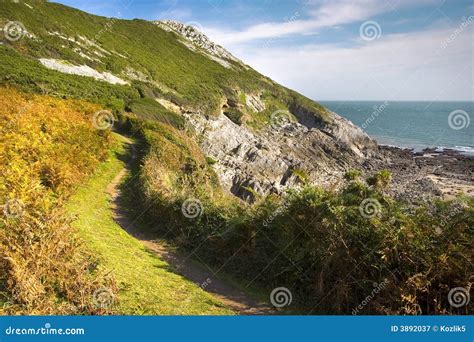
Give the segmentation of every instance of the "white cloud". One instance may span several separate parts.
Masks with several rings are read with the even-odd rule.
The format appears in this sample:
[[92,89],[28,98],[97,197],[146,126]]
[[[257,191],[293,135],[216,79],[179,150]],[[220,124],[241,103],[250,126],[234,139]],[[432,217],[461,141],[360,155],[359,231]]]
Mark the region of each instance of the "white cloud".
[[[349,0],[340,0],[336,1],[311,1],[307,3],[303,14],[302,11],[291,13],[288,17],[293,19],[272,22],[260,23],[239,31],[233,30],[227,30],[223,28],[214,28],[210,27],[206,29],[206,33],[214,40],[224,45],[242,43],[248,42],[260,39],[277,38],[295,34],[303,34],[314,33],[321,29],[329,27],[335,27],[365,20],[376,15],[403,7],[420,5],[420,2],[414,2],[409,0],[386,1],[374,0],[360,0],[356,2]],[[426,0],[421,2],[439,2],[439,0]],[[307,19],[301,19],[304,14]]]
[[173,19],[171,20],[183,21],[187,20],[192,17],[192,12],[190,8],[178,8],[172,7],[170,8],[157,14],[157,19],[164,20]]
[[[204,30],[211,38],[228,49],[251,66],[285,86],[295,89],[316,100],[345,99],[366,100],[473,100],[473,40],[474,22],[450,39],[460,23],[451,22],[452,27],[448,27],[449,21],[433,22],[432,17],[445,0],[387,0],[383,1],[369,0],[354,1],[344,0],[329,1],[323,0],[309,0],[305,9],[294,14],[291,20],[256,24],[239,31],[230,31],[225,28],[212,28]],[[357,36],[356,40],[347,39],[338,43],[317,45],[304,37],[328,28],[343,30],[345,25],[359,23],[387,13],[399,13],[417,6],[424,8],[419,17],[414,18],[395,15],[391,23],[403,28],[410,19],[419,22],[430,22],[432,27],[422,31],[393,34],[383,31],[379,39],[367,42],[360,39],[358,30],[345,36]],[[295,38],[291,47],[285,47],[281,45],[290,43]],[[304,43],[296,46],[296,41]]]
[[379,40],[364,42],[353,47],[342,47],[335,45],[303,45],[296,48],[263,48],[235,46],[234,52],[251,66],[282,84],[300,91],[313,99],[396,100],[449,100],[472,100],[473,94],[473,46],[472,37],[474,22],[456,36],[447,46],[443,48],[445,41],[454,33],[454,28],[448,28],[402,34],[383,35]]

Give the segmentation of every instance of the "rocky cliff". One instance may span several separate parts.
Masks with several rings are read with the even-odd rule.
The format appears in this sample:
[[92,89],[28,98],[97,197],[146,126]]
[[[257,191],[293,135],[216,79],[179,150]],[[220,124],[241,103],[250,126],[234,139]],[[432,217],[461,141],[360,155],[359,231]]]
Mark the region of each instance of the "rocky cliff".
[[[252,200],[256,194],[280,193],[287,188],[306,183],[337,187],[346,171],[356,168],[360,169],[378,150],[376,143],[359,128],[306,97],[282,86],[254,70],[221,46],[213,42],[196,27],[172,21],[124,20],[94,16],[55,3],[39,1],[32,8],[13,2],[0,7],[0,23],[15,23],[18,40],[2,39],[0,50],[2,62],[11,63],[0,69],[0,76],[5,82],[14,83],[63,97],[85,98],[112,108],[117,112],[132,112],[142,119],[164,121],[182,129],[183,123],[193,132],[204,153],[210,158],[224,188],[243,199]],[[27,83],[20,70],[38,70],[29,74]],[[59,73],[70,75],[67,82],[58,81]],[[11,76],[9,65],[19,72]],[[93,83],[98,81],[107,85]]]
[[[214,168],[220,178],[222,186],[240,198],[251,201],[255,199],[256,194],[282,193],[285,189],[297,187],[304,183],[315,184],[336,189],[342,185],[344,173],[352,169],[357,169],[367,176],[383,169],[391,169],[393,180],[387,192],[394,196],[411,202],[424,201],[433,196],[442,196],[446,192],[450,196],[462,192],[469,194],[473,192],[471,171],[472,158],[465,158],[458,154],[452,155],[448,153],[435,159],[430,155],[415,156],[409,151],[394,148],[380,147],[357,126],[333,112],[291,99],[284,102],[284,108],[268,111],[272,104],[263,96],[264,90],[259,88],[251,93],[240,93],[244,98],[243,102],[224,96],[222,108],[218,117],[187,108],[180,108],[172,104],[170,108],[184,117],[200,143],[203,152],[215,162]],[[200,53],[226,67],[231,67],[230,61],[237,62],[233,66],[244,69],[250,68],[222,47],[214,43],[197,28],[173,21],[155,22],[166,30],[177,33],[186,47]],[[259,115],[266,111],[271,121],[267,125],[256,130],[252,125],[251,115]],[[441,179],[437,176],[441,169],[449,169],[455,185]],[[229,114],[233,110],[244,113],[241,119]],[[267,79],[266,83],[274,83]]]
[[244,64],[221,46],[211,41],[204,33],[200,32],[198,28],[191,25],[187,25],[173,20],[168,20],[164,21],[154,21],[155,24],[166,30],[172,30],[180,35],[188,42],[187,46],[194,51],[201,49],[207,53],[210,58],[218,62],[225,67],[229,67],[229,64],[224,60],[231,60],[241,64]]
[[[255,192],[259,194],[280,193],[285,189],[298,186],[304,182],[334,187],[340,186],[344,173],[353,168],[360,168],[365,161],[377,153],[377,144],[358,127],[335,113],[329,112],[326,120],[321,120],[316,112],[304,106],[290,103],[287,109],[275,110],[270,116],[270,125],[262,129],[256,130],[243,123],[236,123],[224,114],[229,107],[239,108],[244,106],[226,98],[220,115],[216,117],[181,108],[180,113],[185,117],[189,125],[197,136],[203,152],[217,162],[213,165],[224,187],[237,196],[247,200],[254,200]],[[228,51],[211,41],[194,27],[172,21],[156,22],[161,26],[166,26],[185,38],[188,47],[192,49],[202,49],[204,53],[214,57],[241,62]],[[259,113],[267,108],[257,90],[256,94],[244,94],[246,107],[252,112]]]
[[237,125],[224,115],[214,118],[210,118],[187,111],[184,115],[197,135],[202,149],[208,156],[217,161],[214,167],[220,177],[223,186],[236,195],[247,200],[253,200],[254,194],[249,188],[260,194],[279,193],[286,188],[299,186],[303,181],[324,186],[338,186],[345,172],[353,168],[361,167],[365,160],[376,152],[376,144],[355,126],[340,118],[335,119],[333,123],[319,128],[306,126],[298,122],[291,122],[279,127],[272,127],[256,132],[243,125]]

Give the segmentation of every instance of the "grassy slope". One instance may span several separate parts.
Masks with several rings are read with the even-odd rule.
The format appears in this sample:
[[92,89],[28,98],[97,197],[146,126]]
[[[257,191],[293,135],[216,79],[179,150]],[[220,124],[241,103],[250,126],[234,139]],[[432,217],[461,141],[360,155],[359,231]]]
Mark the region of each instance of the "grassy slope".
[[20,93],[12,89],[0,87],[0,205],[8,204],[10,199],[17,203],[16,208],[21,208],[15,218],[0,210],[0,298],[0,314],[95,314],[100,313],[90,299],[97,288],[104,286],[114,288],[114,283],[96,271],[97,260],[82,248],[62,210],[63,203],[80,183],[90,176],[99,164],[107,159],[111,140],[110,132],[99,131],[92,126],[91,117],[101,107],[81,101],[64,101],[51,98]]
[[124,138],[117,135],[117,145],[111,153],[110,158],[97,169],[96,175],[73,195],[68,206],[68,211],[73,215],[77,215],[77,219],[74,224],[79,230],[81,236],[86,242],[89,248],[96,253],[101,262],[100,267],[111,270],[119,286],[119,302],[116,312],[123,314],[231,314],[233,313],[193,283],[170,271],[166,263],[147,251],[140,242],[130,236],[119,226],[114,222],[109,206],[110,197],[105,191],[106,187],[123,167],[123,163],[118,157],[124,153]]
[[[23,4],[7,2],[0,7],[0,24],[9,20],[18,20],[31,32],[35,34],[41,41],[24,38],[13,44],[16,50],[33,58],[46,57],[64,59],[77,64],[87,64],[100,71],[106,70],[120,76],[123,71],[130,67],[146,75],[151,85],[156,84],[164,92],[195,108],[201,109],[208,114],[218,114],[224,97],[231,98],[238,102],[242,102],[239,96],[239,91],[250,93],[263,91],[273,94],[277,107],[272,106],[253,120],[267,122],[274,108],[287,107],[296,103],[312,111],[314,115],[323,119],[328,117],[326,110],[318,104],[296,93],[274,83],[254,70],[238,67],[227,69],[201,54],[193,52],[183,45],[174,33],[165,31],[153,23],[143,20],[119,20],[91,15],[62,5],[35,0],[29,0],[35,10],[31,10]],[[101,62],[87,60],[73,51],[78,45],[47,33],[55,31],[69,37],[83,36],[96,41],[104,48],[113,53],[100,58]],[[83,50],[91,55],[93,51]],[[247,108],[248,114],[252,117],[252,113]]]
[[7,46],[0,45],[0,83],[3,84],[13,85],[23,91],[44,94],[62,98],[70,98],[81,99],[100,104],[116,110],[123,110],[126,103],[133,101],[139,97],[138,93],[135,89],[126,86],[114,85],[87,77],[65,74],[48,69],[35,60],[26,56]]

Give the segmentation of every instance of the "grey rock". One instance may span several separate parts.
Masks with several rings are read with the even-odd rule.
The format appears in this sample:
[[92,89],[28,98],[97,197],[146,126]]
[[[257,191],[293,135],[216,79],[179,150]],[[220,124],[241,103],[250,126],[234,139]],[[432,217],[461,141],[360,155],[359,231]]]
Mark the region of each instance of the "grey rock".
[[[207,52],[211,57],[214,60],[227,67],[231,67],[225,60],[233,61],[243,65],[243,63],[229,52],[221,46],[213,42],[203,33],[193,26],[184,24],[176,21],[170,20],[163,21],[154,21],[154,23],[165,29],[174,31],[191,43]],[[192,48],[192,45],[187,47]]]
[[[207,118],[199,113],[187,111],[183,114],[197,135],[204,153],[218,161],[213,167],[219,176],[223,187],[234,194],[246,200],[253,200],[253,194],[246,189],[251,188],[254,192],[264,195],[271,193],[282,193],[285,189],[297,187],[301,185],[299,178],[293,174],[292,170],[300,169],[307,173],[309,181],[314,184],[325,186],[339,186],[345,173],[352,168],[361,167],[367,157],[365,151],[376,146],[371,139],[367,137],[354,126],[348,125],[345,120],[336,121],[326,128],[335,133],[330,135],[315,127],[309,128],[299,123],[291,123],[280,128],[269,127],[259,132],[253,131],[244,125],[238,125],[234,123],[224,115],[214,118]],[[367,140],[370,146],[363,146],[350,140],[354,137]]]

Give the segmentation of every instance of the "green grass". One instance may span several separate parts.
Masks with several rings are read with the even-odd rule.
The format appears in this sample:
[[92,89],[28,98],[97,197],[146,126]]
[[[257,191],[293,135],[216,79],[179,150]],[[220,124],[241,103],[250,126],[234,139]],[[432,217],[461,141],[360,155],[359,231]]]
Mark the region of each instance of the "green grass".
[[49,95],[60,98],[72,98],[86,100],[105,106],[120,112],[125,108],[126,103],[139,99],[139,92],[129,86],[113,85],[108,83],[95,80],[89,77],[65,74],[56,71],[50,70],[43,66],[37,61],[17,52],[16,50],[10,47],[0,45],[0,84],[14,86],[25,92],[31,92]]
[[155,100],[151,98],[141,98],[131,103],[130,108],[131,112],[135,113],[139,118],[149,120],[154,120],[172,125],[176,128],[184,128],[184,119],[179,115],[169,111],[161,105]]
[[[148,85],[155,86],[163,90],[162,97],[174,97],[186,104],[208,115],[219,115],[224,97],[245,104],[245,94],[264,92],[273,94],[281,103],[285,109],[291,106],[302,107],[322,120],[327,119],[327,112],[323,107],[299,94],[277,84],[250,68],[245,68],[235,63],[233,68],[228,69],[200,53],[189,50],[173,32],[167,32],[151,22],[143,20],[117,20],[93,15],[59,4],[36,0],[29,0],[35,10],[30,9],[21,3],[4,2],[0,8],[0,25],[12,20],[20,21],[38,40],[25,38],[13,43],[3,39],[5,45],[11,46],[22,55],[35,58],[55,58],[69,61],[75,64],[86,64],[99,71],[109,71],[120,77],[124,77],[122,73],[131,68],[143,74]],[[50,32],[58,32],[62,35],[81,41],[80,36],[92,40],[109,52],[100,57],[100,61],[85,59],[73,50],[79,46]],[[44,70],[30,70],[26,73],[20,72],[21,66],[0,70],[0,79],[10,76],[16,79],[17,73],[22,75],[21,81],[25,84],[36,82],[37,74],[44,75]],[[100,91],[93,95],[99,97],[101,104],[110,98],[110,89],[105,89],[109,91],[101,95]],[[96,48],[82,45],[81,50],[87,54],[97,57],[94,53]],[[120,92],[126,91],[127,87],[135,97],[133,86],[120,88]],[[61,83],[69,86],[67,82],[70,78],[61,78]],[[130,97],[127,93],[127,98],[121,97],[128,106]],[[74,95],[75,83],[71,86]],[[54,85],[62,88],[57,81]],[[67,86],[64,94],[69,94]],[[25,80],[25,75],[31,78]],[[261,122],[263,117],[256,120]]]
[[122,136],[114,135],[118,138],[116,146],[110,154],[110,158],[99,167],[95,175],[72,196],[67,206],[68,213],[77,217],[73,225],[78,229],[80,235],[90,250],[96,254],[100,261],[100,267],[111,272],[118,284],[119,290],[117,306],[114,311],[123,314],[172,315],[207,314],[217,315],[234,313],[196,285],[171,271],[168,264],[151,253],[137,240],[129,235],[113,220],[110,205],[110,197],[106,190],[107,186],[121,170],[125,164],[120,157],[124,155],[126,141]]

